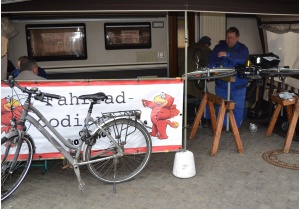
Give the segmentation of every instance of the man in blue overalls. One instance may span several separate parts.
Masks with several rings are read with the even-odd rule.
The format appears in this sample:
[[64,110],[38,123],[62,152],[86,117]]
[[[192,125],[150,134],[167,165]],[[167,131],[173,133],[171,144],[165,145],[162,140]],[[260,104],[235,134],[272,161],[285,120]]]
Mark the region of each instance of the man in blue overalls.
[[[238,29],[234,27],[230,27],[226,32],[226,41],[220,41],[214,48],[208,59],[208,64],[206,65],[210,68],[215,68],[219,67],[228,68],[233,68],[239,65],[246,65],[248,58],[249,52],[247,47],[243,44],[239,42],[240,33]],[[238,129],[240,128],[243,120],[243,115],[245,99],[246,89],[248,82],[248,78],[239,78],[237,74],[235,76],[235,82],[228,83],[230,78],[224,78],[216,79],[215,82],[216,83],[215,90],[217,95],[227,100],[228,85],[230,85],[230,100],[234,100],[235,104],[234,114]],[[226,117],[225,116],[223,127],[226,123]]]

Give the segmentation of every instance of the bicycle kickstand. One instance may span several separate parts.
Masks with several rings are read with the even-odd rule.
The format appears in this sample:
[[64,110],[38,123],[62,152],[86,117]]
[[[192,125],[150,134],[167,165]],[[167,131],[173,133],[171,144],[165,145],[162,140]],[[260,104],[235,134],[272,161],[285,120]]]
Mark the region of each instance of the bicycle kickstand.
[[118,159],[116,158],[115,157],[113,161],[114,163],[114,178],[113,176],[114,180],[113,187],[113,191],[116,195],[116,180],[115,182],[116,178],[117,167]]
[[81,178],[79,166],[74,164],[73,167],[74,167],[74,171],[78,180],[79,186],[79,190],[84,190],[85,188],[85,184],[82,180]]

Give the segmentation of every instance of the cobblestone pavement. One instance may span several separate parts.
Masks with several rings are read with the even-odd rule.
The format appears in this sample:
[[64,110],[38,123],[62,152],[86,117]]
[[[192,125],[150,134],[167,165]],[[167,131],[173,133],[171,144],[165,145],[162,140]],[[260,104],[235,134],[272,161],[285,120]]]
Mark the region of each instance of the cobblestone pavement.
[[[1,208],[6,209],[94,209],[152,209],[156,208],[167,209],[245,209],[299,209],[299,170],[293,170],[272,165],[261,158],[264,152],[283,148],[285,138],[274,133],[271,137],[265,137],[266,127],[258,127],[258,131],[253,133],[248,130],[249,124],[245,122],[240,132],[245,151],[244,155],[237,153],[233,136],[231,132],[222,132],[221,138],[217,155],[213,157],[210,154],[212,139],[211,129],[199,127],[196,137],[192,140],[187,139],[187,149],[193,153],[195,161],[196,173],[195,177],[183,179],[173,176],[173,166],[176,152],[166,153],[157,153],[152,155],[149,163],[144,171],[133,180],[128,182],[117,185],[117,191],[114,195],[112,185],[103,183],[94,178],[84,166],[80,172],[87,187],[84,191],[79,191],[77,180],[73,171],[62,169],[62,160],[56,160],[48,171],[42,176],[42,167],[32,167],[24,181],[16,191],[6,200],[2,202]],[[281,158],[290,163],[296,163],[299,167],[299,154],[282,154]],[[298,142],[292,142],[291,150],[298,150]]]

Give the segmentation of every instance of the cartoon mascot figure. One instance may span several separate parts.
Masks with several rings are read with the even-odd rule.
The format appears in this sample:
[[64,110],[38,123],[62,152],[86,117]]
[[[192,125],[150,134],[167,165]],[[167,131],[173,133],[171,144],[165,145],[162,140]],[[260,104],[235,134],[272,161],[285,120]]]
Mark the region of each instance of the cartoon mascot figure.
[[14,117],[18,120],[17,121],[20,119],[22,112],[23,107],[21,105],[18,100],[16,100],[12,98],[2,98],[1,101],[1,133],[7,133],[9,132],[11,127],[10,120],[13,116]]
[[169,138],[167,137],[166,131],[167,125],[171,126],[173,128],[177,128],[179,124],[176,122],[168,120],[169,119],[174,117],[178,115],[180,110],[176,109],[176,104],[173,104],[174,100],[174,98],[167,94],[163,93],[154,97],[153,101],[149,101],[144,99],[142,99],[143,107],[147,107],[152,109],[151,116],[151,120],[153,124],[152,127],[152,132],[150,132],[150,135],[156,137],[161,140]]

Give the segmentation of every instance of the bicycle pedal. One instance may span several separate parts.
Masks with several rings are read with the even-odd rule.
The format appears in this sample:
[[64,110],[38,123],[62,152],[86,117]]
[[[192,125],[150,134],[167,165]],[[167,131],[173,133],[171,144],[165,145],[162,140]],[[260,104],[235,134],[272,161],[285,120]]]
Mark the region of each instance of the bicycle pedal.
[[70,169],[68,168],[73,169],[73,166],[70,164],[66,164],[66,165],[61,168],[64,169]]

